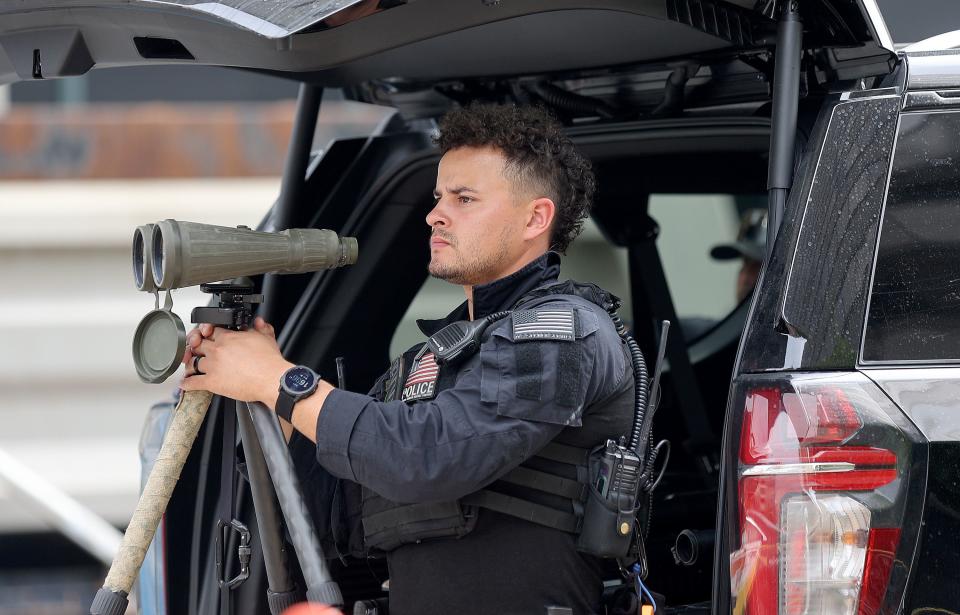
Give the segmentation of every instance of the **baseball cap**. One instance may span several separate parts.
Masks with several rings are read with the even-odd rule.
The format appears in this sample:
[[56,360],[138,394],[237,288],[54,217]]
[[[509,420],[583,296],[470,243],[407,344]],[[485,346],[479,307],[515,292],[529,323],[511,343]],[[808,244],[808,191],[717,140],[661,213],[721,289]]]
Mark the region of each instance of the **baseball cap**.
[[718,260],[730,260],[738,258],[745,258],[758,261],[764,260],[766,249],[767,223],[767,211],[763,209],[752,209],[745,212],[742,216],[736,242],[720,244],[713,247],[710,252],[711,257]]

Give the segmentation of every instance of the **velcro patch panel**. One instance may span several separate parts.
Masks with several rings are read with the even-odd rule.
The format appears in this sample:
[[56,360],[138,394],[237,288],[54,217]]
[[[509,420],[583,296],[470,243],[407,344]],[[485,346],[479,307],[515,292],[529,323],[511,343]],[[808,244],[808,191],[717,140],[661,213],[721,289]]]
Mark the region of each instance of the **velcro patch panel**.
[[436,396],[436,385],[439,373],[439,367],[432,352],[427,352],[415,362],[405,383],[402,394],[402,401],[406,402],[430,399]]
[[574,308],[551,308],[549,309],[521,310],[513,312],[512,317],[513,337],[515,342],[533,340],[574,341],[576,332],[576,317]]

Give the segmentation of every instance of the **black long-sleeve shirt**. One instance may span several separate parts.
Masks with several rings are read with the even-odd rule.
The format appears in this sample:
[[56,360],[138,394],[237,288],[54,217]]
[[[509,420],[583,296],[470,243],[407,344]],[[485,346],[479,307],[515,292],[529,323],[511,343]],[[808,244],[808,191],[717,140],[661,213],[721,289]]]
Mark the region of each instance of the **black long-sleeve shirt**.
[[[562,308],[574,312],[575,335],[563,341],[544,339],[520,340],[511,317],[492,323],[478,352],[456,368],[456,374],[430,399],[419,401],[380,401],[376,386],[372,396],[337,390],[327,396],[317,423],[316,460],[334,476],[354,481],[395,502],[450,501],[481,489],[520,464],[565,431],[569,442],[588,447],[626,433],[631,416],[594,416],[588,433],[578,429],[594,404],[633,386],[625,381],[626,359],[619,337],[603,309],[586,301],[559,300],[539,305],[538,309]],[[391,586],[391,613],[522,613],[536,605],[539,613],[548,604],[573,607],[578,614],[595,610],[601,585],[594,562],[575,552],[572,535],[483,509],[473,532],[458,540],[442,539],[404,546],[390,552]],[[512,306],[525,293],[559,276],[559,257],[549,252],[511,276],[474,289],[474,316],[478,318]],[[423,332],[429,336],[450,322],[467,318],[465,303],[441,321],[420,321]]]

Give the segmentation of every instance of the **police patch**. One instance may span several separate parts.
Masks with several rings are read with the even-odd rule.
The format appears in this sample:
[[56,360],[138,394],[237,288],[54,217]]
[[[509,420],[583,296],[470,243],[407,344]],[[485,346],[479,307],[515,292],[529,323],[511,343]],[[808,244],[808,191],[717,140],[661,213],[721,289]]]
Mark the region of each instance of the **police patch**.
[[538,340],[575,341],[575,316],[573,307],[565,309],[543,309],[515,311],[512,315],[512,321],[514,341]]
[[415,362],[405,383],[402,394],[402,401],[416,401],[434,398],[436,392],[436,387],[439,371],[439,367],[436,362],[433,353],[428,351]]

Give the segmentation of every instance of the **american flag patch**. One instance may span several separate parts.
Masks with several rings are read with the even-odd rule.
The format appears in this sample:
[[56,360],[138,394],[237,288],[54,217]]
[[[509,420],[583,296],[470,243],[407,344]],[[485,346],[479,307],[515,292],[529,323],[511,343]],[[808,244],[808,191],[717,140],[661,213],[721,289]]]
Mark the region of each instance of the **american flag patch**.
[[575,341],[575,317],[573,308],[565,309],[544,309],[515,311],[512,315],[514,341],[537,340]]
[[428,351],[416,361],[404,385],[402,396],[402,401],[415,401],[432,398],[435,396],[439,367],[436,362],[433,353]]

